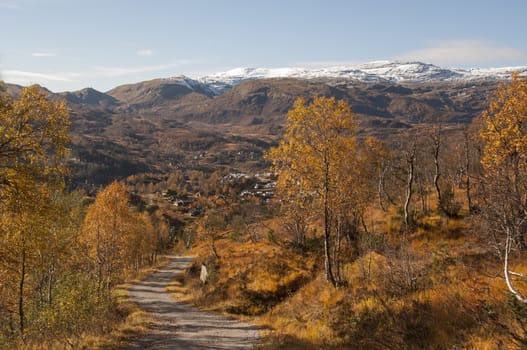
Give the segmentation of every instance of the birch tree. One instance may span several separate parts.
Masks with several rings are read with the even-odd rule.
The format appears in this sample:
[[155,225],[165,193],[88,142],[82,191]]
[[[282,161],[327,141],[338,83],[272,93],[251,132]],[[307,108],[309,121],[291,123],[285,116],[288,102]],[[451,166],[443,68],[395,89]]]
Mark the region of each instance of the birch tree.
[[516,250],[526,251],[527,214],[527,79],[513,75],[511,83],[498,88],[488,108],[483,114],[483,125],[480,131],[480,136],[484,143],[482,162],[486,190],[483,209],[483,214],[488,223],[492,236],[503,260],[504,276],[509,291],[522,303],[527,303],[526,291],[521,291],[516,287],[514,278],[526,278],[522,274],[511,271],[511,255]]
[[104,293],[108,291],[122,278],[124,273],[128,271],[137,271],[140,266],[144,265],[143,261],[150,261],[149,257],[156,251],[156,236],[149,218],[131,210],[129,199],[125,186],[118,182],[113,182],[96,196],[95,202],[88,208],[82,229],[82,241],[86,247],[89,256],[94,264],[94,272],[97,279],[100,293]]
[[335,286],[339,283],[334,266],[345,221],[345,217],[350,213],[344,209],[355,207],[348,202],[355,200],[352,196],[341,196],[356,189],[347,188],[353,185],[353,171],[358,165],[354,118],[348,105],[343,101],[337,101],[333,98],[315,97],[311,103],[299,98],[287,116],[287,126],[283,141],[275,148],[270,151],[269,156],[273,163],[274,169],[279,174],[278,192],[283,200],[288,201],[288,205],[295,200],[298,208],[307,208],[306,198],[313,209],[322,222],[324,243],[325,278]]
[[27,297],[30,293],[28,277],[35,272],[37,261],[36,257],[43,251],[43,244],[54,239],[55,219],[53,215],[53,194],[63,189],[63,178],[67,171],[66,165],[69,119],[65,103],[49,101],[37,86],[23,89],[19,99],[13,100],[5,93],[0,96],[0,278],[0,291],[5,297],[0,303],[0,312],[7,311],[11,316],[16,315],[18,319],[18,334],[23,341],[26,333],[26,311]]

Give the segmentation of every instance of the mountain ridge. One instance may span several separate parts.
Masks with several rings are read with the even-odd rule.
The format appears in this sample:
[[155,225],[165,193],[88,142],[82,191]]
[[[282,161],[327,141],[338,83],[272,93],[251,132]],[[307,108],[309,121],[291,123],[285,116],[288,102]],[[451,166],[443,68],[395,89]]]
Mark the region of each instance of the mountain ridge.
[[292,78],[309,80],[322,79],[341,80],[365,82],[390,82],[394,83],[427,82],[442,82],[447,81],[452,82],[486,80],[507,80],[513,72],[519,71],[521,75],[527,75],[527,66],[491,68],[471,68],[467,69],[457,68],[445,68],[428,63],[418,62],[376,61],[357,65],[336,66],[325,68],[300,68],[296,67],[284,68],[237,68],[223,72],[215,73],[197,78],[196,80],[208,85],[217,95],[245,81],[250,80],[281,78]]
[[[418,63],[407,65],[377,62],[364,67],[360,70],[336,70],[334,79],[322,74],[309,78],[305,75],[289,76],[291,71],[277,71],[284,76],[271,77],[264,69],[239,69],[231,74],[232,81],[222,80],[224,92],[219,93],[220,86],[182,76],[156,79],[119,86],[104,93],[89,88],[73,92],[56,94],[46,91],[54,99],[60,98],[68,100],[71,113],[72,163],[75,184],[96,185],[142,172],[167,173],[181,168],[207,170],[225,168],[246,171],[264,169],[267,165],[262,155],[282,138],[287,112],[299,97],[309,99],[313,96],[327,96],[346,101],[356,117],[359,137],[375,136],[387,142],[395,142],[402,136],[439,125],[451,131],[459,131],[487,107],[488,99],[497,86],[508,77],[509,68],[473,71],[470,75],[479,79],[463,79],[461,73],[452,72],[436,66]],[[14,95],[21,92],[21,86],[5,84],[7,91]],[[362,80],[348,77],[361,76]]]
[[[148,80],[119,85],[107,91],[102,91],[89,87],[78,90],[53,93],[43,86],[47,93],[62,96],[71,102],[78,103],[114,105],[123,91],[134,86],[153,84],[169,85],[173,87],[178,86],[210,97],[217,96],[246,81],[253,80],[282,79],[295,79],[321,81],[337,83],[346,82],[385,83],[395,83],[472,82],[489,80],[494,81],[507,81],[515,71],[522,76],[527,76],[527,66],[487,68],[449,68],[416,61],[405,62],[399,61],[374,61],[366,63],[351,65],[343,65],[321,68],[284,67],[280,68],[262,68],[240,67],[225,71],[213,73],[194,78],[183,75],[168,77],[160,77]],[[6,87],[14,87],[18,84],[6,83]],[[109,95],[108,99],[101,95]]]

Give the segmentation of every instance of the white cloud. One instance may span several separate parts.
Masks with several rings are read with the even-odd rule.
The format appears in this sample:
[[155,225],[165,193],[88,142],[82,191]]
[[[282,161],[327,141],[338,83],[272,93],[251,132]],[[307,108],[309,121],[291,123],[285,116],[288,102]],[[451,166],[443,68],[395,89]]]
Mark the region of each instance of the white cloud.
[[44,81],[67,82],[80,82],[82,78],[105,78],[118,77],[135,74],[160,71],[181,66],[187,64],[194,62],[183,60],[176,63],[147,66],[125,67],[111,67],[97,66],[87,71],[69,72],[47,73],[34,72],[17,70],[5,70],[1,71],[2,76],[6,81],[15,82],[40,82]]
[[137,56],[151,56],[155,54],[155,52],[153,50],[149,49],[141,49],[143,50],[139,50],[136,52]]
[[31,54],[34,57],[53,57],[58,56],[54,53],[48,52],[35,52]]
[[405,53],[394,58],[398,60],[410,61],[414,60],[437,64],[480,64],[496,62],[509,62],[527,59],[527,53],[517,49],[496,44],[488,41],[472,40],[449,40],[437,42],[426,48]]
[[90,76],[105,77],[116,77],[142,73],[159,71],[177,67],[187,64],[191,63],[193,61],[185,61],[183,60],[176,63],[156,65],[147,66],[125,67],[110,67],[98,66],[93,68],[93,72],[86,74]]
[[22,85],[38,84],[43,85],[55,91],[71,90],[73,86],[79,88],[89,86],[100,86],[104,85],[113,87],[119,82],[120,78],[134,80],[133,75],[141,75],[145,73],[152,73],[154,76],[158,72],[197,62],[190,60],[181,60],[173,63],[147,66],[121,67],[113,67],[97,66],[84,71],[54,72],[37,72],[9,69],[0,71],[0,79],[10,83]]
[[77,81],[71,78],[69,73],[55,73],[51,74],[35,72],[24,71],[16,70],[5,70],[1,72],[3,77],[7,81],[28,84],[38,82],[36,83],[49,82],[74,82]]

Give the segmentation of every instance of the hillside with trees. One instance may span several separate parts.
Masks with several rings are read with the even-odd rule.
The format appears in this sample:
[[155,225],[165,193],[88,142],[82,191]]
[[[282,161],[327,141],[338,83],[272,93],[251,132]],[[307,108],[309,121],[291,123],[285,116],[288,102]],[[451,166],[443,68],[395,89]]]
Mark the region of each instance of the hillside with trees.
[[[83,187],[89,191],[101,185],[107,185],[117,178],[123,180],[128,176],[147,172],[162,175],[178,170],[246,172],[265,172],[270,164],[262,156],[280,140],[284,132],[286,112],[292,108],[297,98],[309,99],[315,96],[335,97],[348,103],[356,118],[358,139],[373,136],[391,143],[400,139],[400,135],[440,123],[447,129],[454,129],[459,132],[486,108],[487,100],[501,80],[487,79],[472,81],[426,81],[397,83],[383,80],[368,82],[345,79],[299,79],[283,78],[248,80],[224,90],[221,94],[213,94],[207,86],[188,79],[159,79],[117,87],[105,93],[91,89],[55,94],[43,89],[50,99],[67,101],[71,119],[71,156],[69,165],[72,170],[68,183],[73,187]],[[8,85],[7,90],[14,96],[20,93],[21,86]]]
[[[452,134],[441,124],[406,135],[395,148],[373,138],[358,143],[349,106],[341,101],[317,97],[308,101],[299,99],[288,115],[284,139],[268,154],[278,178],[275,200],[259,202],[271,212],[277,205],[281,210],[251,222],[246,230],[238,231],[232,220],[235,215],[225,212],[212,249],[205,234],[210,217],[206,215],[196,222],[197,241],[194,250],[199,257],[195,265],[174,289],[178,296],[205,308],[248,316],[267,330],[264,348],[303,349],[334,348],[342,349],[429,348],[443,349],[455,347],[475,349],[522,348],[526,346],[525,311],[524,212],[525,194],[523,190],[526,80],[515,75],[510,84],[501,85],[490,100],[488,109],[461,135]],[[205,286],[198,281],[200,263],[212,271]],[[214,222],[218,221],[216,208]]]
[[68,174],[69,118],[65,103],[50,101],[37,87],[23,88],[19,99],[13,99],[3,92],[0,101],[0,292],[0,348],[63,347],[78,347],[82,339],[88,336],[105,334],[124,317],[119,309],[114,293],[115,285],[136,274],[140,268],[154,263],[158,253],[168,245],[168,232],[165,223],[137,210],[131,210],[129,192],[122,184],[113,183],[98,193],[94,200],[78,190],[72,192],[66,191],[65,178]]
[[[487,82],[474,86],[378,83],[340,84],[289,79],[247,81],[215,97],[209,90],[191,90],[163,80],[117,88],[106,94],[88,90],[60,97],[37,87],[18,89],[9,86],[0,101],[0,348],[115,348],[141,332],[148,332],[148,321],[126,334],[117,331],[141,318],[122,297],[122,284],[139,276],[168,250],[197,256],[191,268],[169,288],[177,297],[203,308],[239,317],[262,326],[263,349],[432,349],[465,348],[469,349],[522,348],[527,345],[527,267],[525,263],[527,134],[527,79],[515,74],[508,83]],[[209,271],[205,281],[199,280],[202,264]],[[154,100],[147,101],[142,89],[151,89]]]

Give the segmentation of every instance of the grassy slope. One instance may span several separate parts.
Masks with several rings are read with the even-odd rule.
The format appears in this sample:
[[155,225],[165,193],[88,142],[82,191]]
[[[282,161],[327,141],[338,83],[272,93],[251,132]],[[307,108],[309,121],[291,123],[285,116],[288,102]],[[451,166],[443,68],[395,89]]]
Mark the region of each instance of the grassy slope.
[[[343,266],[343,273],[348,282],[347,286],[336,289],[324,281],[321,257],[314,251],[300,251],[263,234],[257,243],[243,237],[235,240],[225,236],[216,244],[221,259],[214,259],[206,244],[198,245],[191,253],[200,256],[185,278],[175,283],[173,289],[180,297],[203,308],[240,316],[262,325],[265,338],[262,348],[305,349],[331,348],[346,349],[382,349],[386,348],[435,349],[458,347],[473,349],[494,349],[502,344],[512,348],[521,347],[510,334],[525,336],[521,323],[527,314],[526,310],[510,299],[501,276],[501,266],[493,253],[475,234],[475,225],[468,219],[447,219],[438,215],[421,218],[418,226],[408,238],[408,243],[401,246],[401,237],[392,220],[395,216],[377,214],[374,230],[378,239],[364,243],[362,256],[350,260]],[[210,276],[206,286],[199,282],[200,267],[202,263],[208,267]],[[267,225],[274,226],[278,237],[284,237],[276,221]],[[527,269],[527,264],[516,263],[516,269],[523,272]]]

